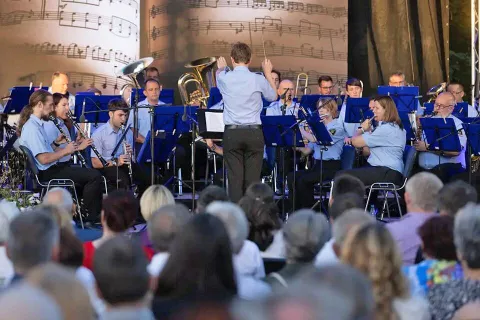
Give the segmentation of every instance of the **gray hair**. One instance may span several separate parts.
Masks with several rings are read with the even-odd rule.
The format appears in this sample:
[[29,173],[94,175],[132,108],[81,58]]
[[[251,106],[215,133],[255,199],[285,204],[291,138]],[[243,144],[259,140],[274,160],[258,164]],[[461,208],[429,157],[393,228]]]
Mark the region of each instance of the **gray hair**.
[[437,200],[438,194],[443,185],[442,181],[438,177],[431,173],[427,172],[421,172],[411,177],[406,183],[405,192],[409,194],[411,200],[413,205],[423,210],[432,212],[436,211],[437,207]]
[[171,244],[172,243],[177,232],[181,227],[187,223],[191,215],[187,207],[182,204],[175,204],[171,205],[166,205],[161,207],[153,213],[147,225],[149,237],[156,251],[168,251]]
[[297,262],[311,262],[330,237],[329,225],[327,219],[322,214],[317,214],[312,210],[304,209],[298,211],[291,215],[291,216],[283,228],[283,235],[285,242],[286,257],[288,261]]
[[334,221],[332,229],[332,233],[334,241],[337,246],[341,247],[350,229],[355,226],[370,223],[374,223],[377,221],[372,216],[368,214],[364,211],[360,209],[350,209],[345,211],[341,216]]
[[0,245],[4,245],[7,240],[8,236],[10,221],[20,213],[19,209],[14,202],[10,202],[5,200],[1,200],[0,203]]
[[140,205],[141,213],[144,219],[148,222],[151,216],[156,210],[165,205],[174,204],[175,200],[172,194],[169,189],[162,185],[152,185],[146,189],[142,196],[140,200]]
[[60,207],[70,214],[73,210],[73,203],[74,205],[73,199],[69,191],[64,188],[56,187],[49,190],[45,195],[43,199],[43,203],[53,205]]
[[232,252],[237,255],[241,250],[244,242],[247,238],[249,230],[248,223],[246,216],[243,210],[237,205],[233,203],[229,202],[213,201],[206,209],[206,213],[212,214],[220,219],[224,224],[229,236],[231,242],[232,248]]
[[461,260],[465,261],[468,267],[472,269],[480,269],[480,205],[476,205],[471,203],[460,210],[455,217],[454,232],[454,240],[456,248]]
[[16,271],[26,272],[38,265],[47,262],[51,260],[53,249],[59,245],[59,228],[53,217],[50,216],[40,209],[38,210],[34,209],[23,213],[19,215],[11,222],[7,241],[8,249],[8,253]]

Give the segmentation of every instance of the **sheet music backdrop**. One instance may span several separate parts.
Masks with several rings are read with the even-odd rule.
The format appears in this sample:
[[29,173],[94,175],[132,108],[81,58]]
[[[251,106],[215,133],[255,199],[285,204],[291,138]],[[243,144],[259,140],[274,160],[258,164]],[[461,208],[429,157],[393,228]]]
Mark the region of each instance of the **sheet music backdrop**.
[[178,77],[189,69],[182,67],[186,62],[206,56],[229,56],[231,42],[243,41],[253,48],[252,68],[259,68],[263,58],[262,33],[264,38],[267,57],[271,59],[276,69],[281,71],[283,77],[294,80],[299,72],[307,72],[312,92],[315,93],[318,76],[328,74],[344,83],[347,75],[348,0],[313,0],[295,1],[259,0],[1,0],[0,5],[0,35],[3,39],[0,54],[0,91],[6,93],[12,85],[28,85],[32,80],[36,86],[41,82],[49,86],[51,74],[56,70],[67,71],[70,76],[70,92],[83,91],[93,86],[107,93],[117,93],[124,81],[115,77],[115,68],[119,68],[140,57],[152,56],[156,59],[153,65],[161,69],[163,86],[176,89]]

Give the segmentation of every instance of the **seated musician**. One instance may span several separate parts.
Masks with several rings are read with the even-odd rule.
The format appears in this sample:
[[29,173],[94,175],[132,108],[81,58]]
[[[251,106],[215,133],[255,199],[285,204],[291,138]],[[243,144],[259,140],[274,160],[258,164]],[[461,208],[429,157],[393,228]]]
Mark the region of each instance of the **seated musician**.
[[[72,127],[71,123],[68,128],[66,124],[70,122],[70,120],[67,116],[68,111],[70,110],[68,102],[68,98],[64,95],[59,93],[53,93],[54,110],[51,115],[55,117],[57,122],[58,126],[60,126],[67,137],[66,138],[71,141],[76,141],[78,146],[78,150],[82,151],[84,150],[93,143],[93,139],[83,139],[79,137],[72,140],[72,136],[69,127]],[[61,133],[53,121],[46,121],[44,124],[44,128],[49,142],[53,143]],[[71,154],[59,159],[59,163],[70,162],[72,157]],[[64,143],[59,146],[59,148],[64,148],[68,144]]]
[[[444,183],[450,181],[451,177],[464,171],[465,171],[465,152],[467,139],[463,131],[459,131],[459,137],[462,148],[460,152],[427,151],[428,142],[425,141],[423,134],[421,136],[421,141],[416,142],[415,145],[416,150],[419,151],[418,160],[419,169],[418,167],[414,172],[423,171],[428,171],[433,173],[439,177]],[[459,119],[452,115],[456,101],[454,96],[449,91],[441,94],[436,98],[434,106],[434,112],[436,115],[432,118],[452,118],[458,131],[462,128],[462,123]]]
[[323,95],[331,95],[334,87],[333,80],[330,76],[326,75],[323,75],[319,77],[318,82],[318,94]]
[[[459,103],[464,102],[463,99],[465,95],[464,88],[462,84],[458,82],[449,82],[447,86],[447,91],[449,92],[455,97],[456,103]],[[467,116],[470,117],[477,117],[478,115],[477,109],[469,104],[467,105],[468,109]]]
[[70,167],[67,162],[60,163],[59,160],[78,151],[80,146],[75,142],[69,143],[62,148],[58,146],[66,142],[63,136],[58,136],[56,140],[52,142],[48,138],[45,129],[45,124],[54,107],[52,94],[44,90],[39,90],[30,95],[29,104],[25,107],[26,111],[22,112],[22,117],[19,122],[20,138],[20,145],[27,147],[32,153],[35,159],[35,163],[39,171],[39,179],[42,181],[48,181],[52,179],[69,179],[73,180],[80,190],[83,196],[84,204],[84,208],[87,214],[86,221],[94,222],[99,219],[101,208],[101,204],[103,193],[103,185],[101,174],[94,169],[78,167]]
[[294,115],[297,115],[296,104],[292,99],[292,94],[294,90],[294,84],[289,80],[282,80],[277,90],[277,93],[280,99],[273,102],[267,107],[266,112],[266,116]]
[[370,185],[377,182],[389,182],[401,185],[403,181],[403,154],[406,142],[406,134],[393,99],[387,96],[380,96],[375,99],[374,111],[374,118],[378,124],[376,128],[373,128],[370,119],[365,120],[357,131],[355,135],[351,140],[351,145],[357,148],[362,148],[363,155],[367,157],[367,166],[355,169],[343,171],[340,173],[347,173],[360,179],[366,185]]
[[75,96],[72,94],[68,92],[69,84],[69,78],[66,73],[60,72],[58,71],[52,74],[52,84],[51,86],[48,90],[51,94],[58,93],[68,96],[67,97],[69,105],[72,109],[72,111],[75,106]]
[[[336,118],[338,114],[338,108],[336,102],[331,99],[321,99],[318,103],[318,111],[322,120],[330,134],[334,145],[326,147],[329,148],[323,152],[323,157],[321,157],[321,148],[313,134],[308,130],[302,133],[304,138],[306,138],[309,142],[305,148],[299,148],[303,154],[309,154],[313,152],[315,163],[311,169],[304,171],[299,171],[296,173],[295,204],[295,209],[306,208],[311,208],[314,204],[314,184],[320,182],[320,173],[321,165],[320,160],[323,159],[322,170],[322,177],[323,181],[327,181],[332,180],[336,172],[341,169],[341,164],[340,157],[343,149],[344,141],[346,134],[340,122]],[[293,171],[288,176],[287,180],[289,188],[289,197],[292,202],[293,198]]]
[[347,135],[346,143],[349,143],[350,138],[355,134],[357,129],[360,125],[359,123],[345,123],[346,115],[346,104],[349,98],[358,98],[362,97],[363,87],[363,83],[358,79],[354,78],[350,78],[346,83],[346,92],[347,96],[342,105],[339,116],[339,120],[342,124]]
[[[106,179],[110,189],[116,189],[118,184],[118,188],[123,189],[129,189],[134,182],[136,182],[140,197],[149,185],[149,180],[136,163],[131,162],[133,135],[131,131],[127,133],[125,142],[120,145],[112,158],[112,153],[123,134],[122,126],[127,121],[128,111],[128,106],[123,99],[114,99],[109,102],[108,108],[109,114],[109,121],[98,128],[92,136],[93,141],[96,148],[101,157],[107,161],[107,167],[103,166],[97,154],[92,149],[91,154],[92,164],[94,168],[99,169]],[[129,164],[131,164],[132,172],[132,177],[129,176]],[[126,148],[126,154],[124,148]]]

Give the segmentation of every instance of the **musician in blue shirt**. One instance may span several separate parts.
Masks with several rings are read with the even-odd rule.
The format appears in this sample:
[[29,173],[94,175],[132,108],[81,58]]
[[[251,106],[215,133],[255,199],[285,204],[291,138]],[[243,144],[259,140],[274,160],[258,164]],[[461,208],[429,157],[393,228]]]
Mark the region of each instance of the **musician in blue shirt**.
[[69,166],[68,163],[60,163],[59,160],[68,155],[70,155],[79,150],[79,145],[75,142],[68,143],[64,148],[58,147],[65,142],[64,137],[60,135],[53,142],[49,140],[45,131],[44,125],[53,109],[53,101],[52,94],[44,90],[37,90],[30,96],[29,103],[22,111],[22,116],[19,122],[20,138],[20,145],[27,147],[31,152],[35,160],[35,164],[39,171],[39,179],[42,181],[48,181],[52,179],[70,179],[74,181],[76,186],[82,194],[87,215],[87,221],[95,222],[100,215],[103,186],[103,181],[99,172],[91,168],[73,167]]
[[250,184],[260,181],[260,176],[263,158],[264,142],[260,116],[263,107],[262,94],[269,102],[277,99],[276,85],[272,77],[272,64],[267,58],[262,64],[264,76],[249,71],[248,67],[251,61],[251,49],[247,44],[238,42],[232,46],[231,59],[234,69],[228,73],[225,69],[227,65],[225,58],[221,57],[217,60],[218,67],[217,76],[217,85],[222,95],[224,103],[224,115],[225,130],[223,142],[224,146],[224,156],[228,177],[228,189],[231,200],[235,203],[239,201]]
[[367,157],[367,166],[355,169],[342,171],[338,174],[345,173],[358,177],[365,185],[370,185],[377,182],[389,182],[401,185],[403,181],[403,171],[404,167],[403,158],[403,154],[406,142],[406,134],[393,99],[387,96],[381,96],[375,99],[374,110],[374,119],[378,124],[376,128],[372,128],[372,119],[365,120],[361,125],[361,129],[357,130],[356,134],[351,141],[351,145],[357,148],[362,148],[363,155]]
[[349,137],[352,137],[355,133],[357,129],[360,125],[360,123],[349,123],[345,122],[346,118],[346,104],[349,98],[358,98],[362,97],[363,88],[363,84],[360,80],[355,78],[347,79],[346,86],[346,92],[347,96],[344,101],[341,108],[339,116],[339,120],[342,124],[346,133],[347,133],[347,138],[345,142],[350,143]]
[[[307,154],[313,153],[315,163],[311,169],[304,171],[296,171],[295,205],[295,209],[306,208],[311,208],[314,203],[314,184],[320,182],[320,171],[321,165],[320,161],[322,160],[322,180],[327,181],[332,180],[336,172],[341,169],[341,163],[340,159],[346,135],[342,124],[336,118],[338,114],[338,108],[336,102],[331,99],[321,99],[318,103],[318,109],[321,118],[331,136],[333,144],[323,151],[323,156],[321,153],[322,146],[318,145],[314,135],[308,130],[302,130],[302,136],[308,140],[308,145],[304,148],[299,148],[302,153]],[[288,175],[289,197],[293,202],[293,172]]]

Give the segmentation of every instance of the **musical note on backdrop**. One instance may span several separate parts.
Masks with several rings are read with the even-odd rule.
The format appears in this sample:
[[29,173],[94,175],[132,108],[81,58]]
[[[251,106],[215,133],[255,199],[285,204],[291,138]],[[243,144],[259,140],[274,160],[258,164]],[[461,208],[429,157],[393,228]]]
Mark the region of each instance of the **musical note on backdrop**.
[[[191,9],[202,8],[242,8],[263,9],[273,11],[283,11],[303,13],[311,15],[324,15],[331,16],[334,18],[346,18],[348,15],[348,11],[347,7],[329,7],[318,4],[314,4],[293,1],[263,0],[186,0],[175,0],[179,2],[183,2],[186,7]],[[155,18],[157,15],[168,14],[169,10],[170,4],[163,4],[159,5],[153,5],[149,11],[150,18]]]
[[[53,44],[49,42],[45,42],[41,44],[30,44],[26,43],[22,46],[33,54],[42,55],[55,55],[66,56],[67,58],[82,59],[90,58],[93,60],[108,62],[112,61],[120,63],[125,65],[136,60],[136,57],[129,57],[120,50],[108,49],[103,49],[99,46],[92,48],[88,45],[84,47],[78,46],[75,42],[67,46],[61,43]],[[113,53],[113,59],[111,58]]]
[[124,4],[131,7],[131,8],[135,9],[135,14],[138,15],[139,5],[139,3],[135,0],[61,0],[62,3],[69,3],[82,4],[96,6],[100,6],[103,2],[111,4],[114,3]]
[[296,79],[297,75],[300,73],[305,73],[310,77],[313,79],[317,79],[321,76],[323,75],[327,75],[331,76],[334,82],[335,82],[339,81],[342,85],[343,84],[348,80],[348,76],[345,74],[322,73],[314,70],[304,71],[302,67],[300,70],[286,69],[278,69],[278,70],[282,75],[282,79]]
[[87,29],[98,30],[102,27],[108,27],[110,32],[115,35],[120,37],[127,38],[133,35],[138,42],[138,27],[133,23],[125,19],[115,16],[109,17],[86,13],[58,11],[14,11],[7,13],[0,13],[0,26],[5,26],[18,25],[24,22],[43,20],[49,20],[51,21],[58,20],[60,26],[64,26]]
[[[192,32],[197,36],[204,32],[206,34],[212,31],[232,31],[238,34],[247,30],[250,32],[265,32],[276,33],[280,36],[284,34],[294,34],[300,37],[307,36],[313,36],[319,39],[324,38],[334,39],[333,38],[346,40],[348,36],[346,26],[336,29],[322,27],[320,24],[303,19],[297,25],[293,24],[284,24],[281,19],[274,19],[267,16],[260,18],[255,18],[254,21],[200,21],[199,18],[189,18],[186,30]],[[155,40],[160,37],[168,35],[169,26],[153,27],[150,31],[150,39]]]

